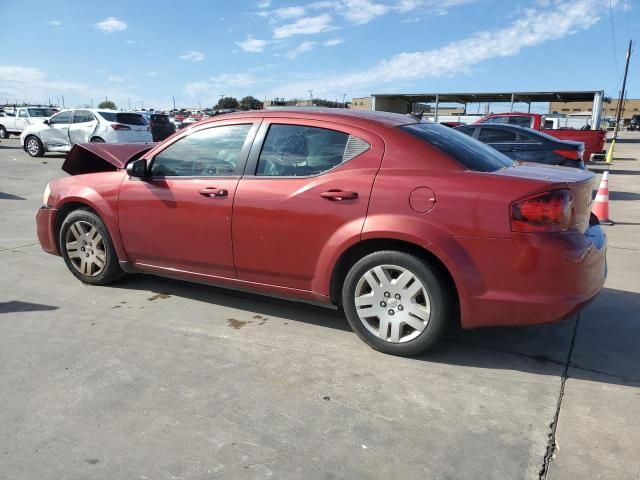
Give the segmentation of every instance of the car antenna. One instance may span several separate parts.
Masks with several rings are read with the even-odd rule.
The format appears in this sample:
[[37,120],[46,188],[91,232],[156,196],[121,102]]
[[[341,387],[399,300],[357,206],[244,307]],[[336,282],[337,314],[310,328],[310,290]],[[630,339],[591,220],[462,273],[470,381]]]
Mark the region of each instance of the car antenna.
[[423,118],[424,111],[419,111],[421,112],[412,112],[407,114],[407,116],[409,116],[418,120],[421,121]]

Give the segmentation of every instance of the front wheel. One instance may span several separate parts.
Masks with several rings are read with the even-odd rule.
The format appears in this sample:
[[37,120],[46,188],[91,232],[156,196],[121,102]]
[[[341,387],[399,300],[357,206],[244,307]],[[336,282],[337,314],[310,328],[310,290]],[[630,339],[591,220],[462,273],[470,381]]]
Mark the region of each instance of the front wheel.
[[5,139],[9,138],[9,134],[4,126],[0,126],[0,139]]
[[452,321],[455,310],[452,296],[439,271],[415,256],[398,251],[382,251],[368,255],[357,262],[348,273],[343,284],[342,296],[343,306],[347,319],[355,332],[362,340],[375,349],[386,353],[401,356],[412,356],[425,352],[436,344],[445,332],[447,324]]
[[28,154],[32,157],[42,157],[44,154],[44,147],[40,139],[33,135],[26,138],[25,143],[26,150]]
[[123,275],[112,241],[105,225],[99,216],[92,212],[84,210],[77,210],[70,213],[63,222],[59,234],[60,251],[70,272],[85,284],[104,285],[112,283]]

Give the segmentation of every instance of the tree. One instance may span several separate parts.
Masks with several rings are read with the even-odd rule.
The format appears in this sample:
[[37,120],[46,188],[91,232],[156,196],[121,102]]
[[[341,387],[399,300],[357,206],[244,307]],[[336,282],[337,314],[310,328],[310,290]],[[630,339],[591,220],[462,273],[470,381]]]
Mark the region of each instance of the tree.
[[240,106],[236,98],[232,97],[222,97],[214,107],[214,109],[236,109]]
[[333,108],[337,108],[342,105],[341,104],[336,102],[337,101],[332,101],[324,99],[314,98],[313,101],[313,105],[315,106]]
[[262,109],[262,104],[259,100],[252,96],[246,96],[242,98],[239,104],[239,108],[242,110],[255,110]]
[[113,101],[105,100],[98,104],[98,108],[101,109],[110,109],[115,110],[117,109],[116,105]]

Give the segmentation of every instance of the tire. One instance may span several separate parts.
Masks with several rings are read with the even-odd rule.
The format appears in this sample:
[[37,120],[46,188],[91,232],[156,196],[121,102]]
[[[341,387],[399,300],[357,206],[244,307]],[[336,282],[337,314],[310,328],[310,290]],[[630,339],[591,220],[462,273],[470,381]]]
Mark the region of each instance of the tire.
[[9,138],[9,134],[4,126],[0,126],[0,139],[7,139]]
[[29,135],[25,140],[25,149],[31,157],[40,157],[44,156],[45,150],[44,152],[44,147],[40,139],[33,135]]
[[90,140],[90,143],[105,143],[105,140],[99,137],[95,137]]
[[[355,333],[367,344],[378,351],[399,356],[414,356],[425,352],[438,343],[448,326],[452,324],[456,310],[453,295],[439,270],[413,255],[396,251],[381,251],[367,255],[354,264],[346,276],[342,290],[343,307],[348,321]],[[377,275],[385,275],[386,281],[380,279]],[[360,297],[358,308],[356,305],[356,297]],[[384,322],[384,334],[379,327]],[[371,289],[371,283],[378,285]]]
[[121,269],[111,238],[105,225],[99,216],[92,212],[85,210],[75,210],[65,218],[60,229],[59,238],[60,251],[68,268],[74,276],[84,283],[95,285],[105,285],[113,283],[125,274]]

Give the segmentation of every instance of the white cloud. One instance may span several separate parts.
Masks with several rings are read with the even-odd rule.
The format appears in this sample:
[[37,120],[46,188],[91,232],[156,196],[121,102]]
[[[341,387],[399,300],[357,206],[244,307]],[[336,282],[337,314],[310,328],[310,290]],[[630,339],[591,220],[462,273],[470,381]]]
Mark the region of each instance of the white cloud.
[[95,24],[94,26],[99,29],[108,33],[111,33],[115,31],[123,31],[127,29],[127,24],[121,20],[115,17],[109,17],[104,20]]
[[158,74],[157,72],[153,71],[151,72],[150,72],[146,75],[151,76],[157,76]]
[[266,8],[268,8],[271,4],[270,0],[262,0],[257,3],[257,7],[261,9]]
[[209,77],[214,85],[221,86],[233,86],[242,87],[251,85],[257,82],[254,76],[250,74],[240,73],[242,74],[234,74],[224,73],[216,76]]
[[268,42],[264,40],[254,38],[253,36],[249,35],[246,40],[239,42],[235,42],[243,51],[248,52],[257,53],[263,51]]
[[203,61],[205,57],[204,53],[197,51],[189,50],[191,51],[186,51],[184,54],[180,56],[180,59],[193,62],[198,62]]
[[317,42],[309,41],[304,41],[295,48],[289,51],[286,56],[291,59],[295,58],[300,55],[313,49],[317,44]]
[[131,45],[136,43],[136,41],[132,40],[127,40],[127,42],[126,43]]
[[62,22],[61,22],[57,20],[51,20],[47,22],[49,25],[55,28],[59,28],[62,27]]
[[125,80],[123,78],[118,76],[112,75],[111,75],[107,77],[107,81],[111,83],[121,83]]
[[280,26],[274,29],[274,38],[278,39],[282,39],[290,37],[294,35],[304,35],[315,34],[334,30],[337,28],[331,25],[332,18],[329,14],[318,15],[318,16],[302,18],[293,23]]
[[185,87],[185,92],[192,97],[200,96],[204,94],[207,99],[214,99],[219,93],[219,89],[235,89],[239,87],[248,87],[257,83],[256,77],[251,74],[245,73],[222,73],[211,77],[205,81],[200,81],[188,82]]
[[340,38],[335,38],[327,40],[322,44],[325,46],[335,46],[340,44],[344,42],[344,40]]
[[312,82],[301,82],[278,86],[279,97],[285,92],[291,96],[303,95],[310,87],[319,93],[354,90],[365,91],[374,86],[380,88],[392,83],[420,80],[431,77],[440,77],[468,73],[473,66],[490,59],[517,55],[523,48],[532,47],[550,41],[560,39],[591,27],[600,19],[609,3],[604,0],[574,0],[553,3],[553,7],[548,9],[527,9],[518,20],[501,29],[479,32],[464,39],[452,42],[442,47],[423,51],[400,53],[388,59],[383,60],[367,70],[341,75],[328,74],[323,78],[316,75]]
[[384,15],[390,11],[391,7],[385,4],[379,3],[369,0],[343,0],[338,7],[339,12],[349,21],[356,24],[364,24],[379,16]]
[[285,7],[274,10],[270,13],[280,18],[284,19],[301,17],[305,15],[307,10],[302,6],[294,6],[290,7]]

